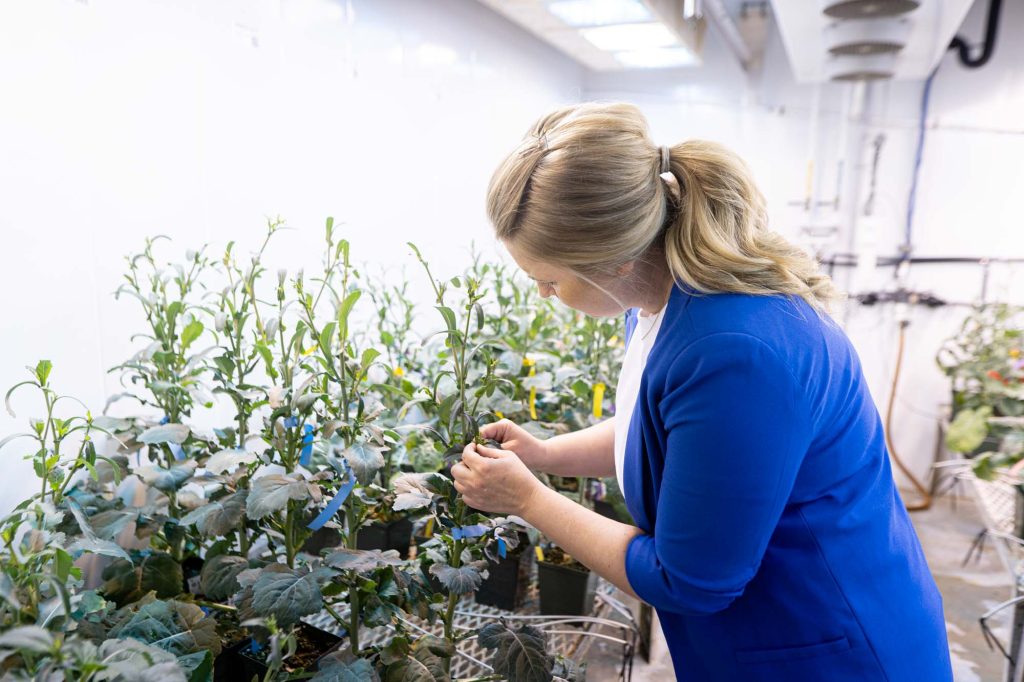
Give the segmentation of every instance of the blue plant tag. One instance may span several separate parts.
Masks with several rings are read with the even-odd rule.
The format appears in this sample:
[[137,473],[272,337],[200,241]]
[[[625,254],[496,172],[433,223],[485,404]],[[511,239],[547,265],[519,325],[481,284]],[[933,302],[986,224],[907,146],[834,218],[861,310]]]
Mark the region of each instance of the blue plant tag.
[[309,523],[307,527],[312,530],[319,530],[335,515],[354,488],[356,483],[356,478],[346,460],[345,465],[345,473],[349,478],[348,482],[341,488],[335,496],[321,512],[320,514]]
[[487,527],[481,524],[476,525],[452,528],[452,537],[457,540],[475,538],[483,535],[488,531]]
[[294,428],[298,426],[298,420],[296,416],[292,416],[285,418],[283,424],[285,428]]
[[183,449],[180,445],[176,444],[170,444],[170,449],[176,460],[183,460],[185,457],[185,453]]
[[507,554],[507,547],[506,543],[503,538],[498,538],[498,553],[501,558],[506,558]]
[[159,424],[162,425],[169,423],[169,416],[165,414],[160,421]]
[[311,459],[314,437],[314,426],[307,424],[304,426],[303,447],[300,454],[300,464],[305,467],[308,467]]

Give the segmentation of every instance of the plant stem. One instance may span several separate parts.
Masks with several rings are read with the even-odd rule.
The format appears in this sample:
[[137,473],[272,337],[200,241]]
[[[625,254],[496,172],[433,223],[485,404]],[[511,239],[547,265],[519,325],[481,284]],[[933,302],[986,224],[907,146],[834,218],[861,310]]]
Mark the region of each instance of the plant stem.
[[237,607],[218,603],[199,600],[197,600],[195,604],[212,609],[232,613],[237,612]]
[[358,656],[360,648],[359,643],[359,615],[360,601],[357,587],[350,586],[349,590],[350,616],[349,635],[351,651],[353,655]]

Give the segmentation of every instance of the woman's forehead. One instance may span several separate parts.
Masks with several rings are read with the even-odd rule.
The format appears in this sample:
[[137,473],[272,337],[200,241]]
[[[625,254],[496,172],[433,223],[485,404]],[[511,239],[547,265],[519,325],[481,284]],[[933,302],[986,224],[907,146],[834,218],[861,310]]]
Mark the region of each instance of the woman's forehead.
[[538,280],[553,280],[570,272],[566,268],[532,257],[521,249],[517,248],[513,242],[506,242],[505,246],[509,253],[523,272],[533,279]]

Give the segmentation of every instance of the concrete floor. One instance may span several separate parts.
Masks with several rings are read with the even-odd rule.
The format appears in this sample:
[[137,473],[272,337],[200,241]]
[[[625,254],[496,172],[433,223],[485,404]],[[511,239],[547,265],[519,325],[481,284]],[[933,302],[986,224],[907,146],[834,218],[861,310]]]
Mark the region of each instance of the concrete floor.
[[[1010,578],[1000,562],[993,547],[988,546],[978,560],[973,560],[965,567],[961,565],[972,541],[983,526],[971,499],[946,497],[938,500],[931,509],[911,515],[928,559],[930,567],[943,597],[955,682],[1000,682],[1003,678],[1003,659],[999,652],[990,650],[983,639],[978,622],[979,616],[993,606],[1009,598],[1011,593]],[[656,624],[651,660],[648,664],[638,656],[635,663],[632,680],[636,682],[665,682],[674,679],[670,658],[659,628]],[[587,678],[593,682],[603,682],[618,679],[617,673],[596,655],[591,662]],[[1005,644],[1009,628],[1010,608],[1000,616],[991,623],[996,634]]]

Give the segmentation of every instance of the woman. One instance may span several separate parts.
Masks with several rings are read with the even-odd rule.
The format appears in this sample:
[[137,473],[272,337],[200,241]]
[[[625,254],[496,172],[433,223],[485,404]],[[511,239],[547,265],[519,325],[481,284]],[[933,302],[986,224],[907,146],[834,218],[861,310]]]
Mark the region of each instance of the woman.
[[[892,477],[880,421],[851,343],[825,312],[834,292],[830,281],[802,251],[767,229],[764,201],[740,159],[716,144],[692,141],[661,149],[649,141],[645,119],[634,106],[587,104],[559,110],[542,119],[498,169],[489,186],[488,209],[498,237],[545,297],[555,295],[566,305],[594,316],[626,314],[627,351],[618,387],[615,417],[582,431],[541,442],[508,420],[487,426],[482,434],[501,443],[501,450],[469,445],[452,473],[467,504],[490,512],[516,513],[599,575],[656,607],[679,679],[791,682],[950,681],[951,674],[941,600]],[[617,476],[637,528],[602,517],[540,484],[530,469],[566,476]]]

